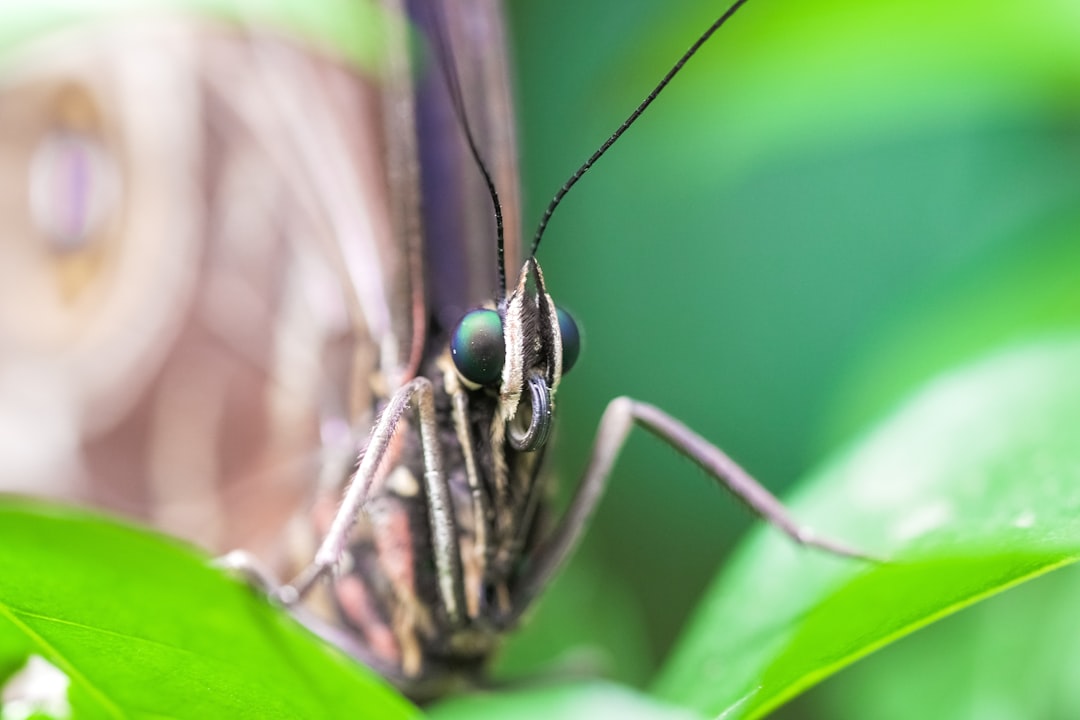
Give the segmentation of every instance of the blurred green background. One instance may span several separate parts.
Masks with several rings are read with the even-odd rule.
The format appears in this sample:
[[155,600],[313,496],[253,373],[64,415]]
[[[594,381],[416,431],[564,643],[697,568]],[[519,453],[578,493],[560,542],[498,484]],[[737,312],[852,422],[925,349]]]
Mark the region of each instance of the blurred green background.
[[[1080,5],[1062,0],[1026,3],[908,0],[751,1],[698,56],[649,112],[573,191],[551,223],[540,256],[551,291],[577,318],[586,339],[582,358],[560,392],[557,469],[566,484],[579,475],[604,404],[621,393],[658,404],[718,443],[769,487],[781,493],[831,452],[851,442],[906,395],[940,371],[1005,345],[1080,324]],[[643,681],[671,646],[697,599],[751,519],[698,470],[638,430],[622,458],[581,551],[526,631],[509,645],[507,673],[553,658],[563,666],[603,666],[624,680]],[[555,1],[511,3],[527,218],[537,218],[555,189],[621,121],[689,44],[725,7],[724,2]],[[1024,598],[976,609],[1004,622],[1031,613],[1045,595],[1037,582]],[[945,652],[957,642],[955,624],[929,637],[923,654],[961,672],[972,669]],[[828,717],[840,717],[830,684],[790,711],[794,718],[825,704]],[[860,706],[851,717],[882,717],[889,698],[870,692],[880,706]],[[894,677],[887,652],[871,662]],[[596,640],[592,651],[580,649],[581,637]]]

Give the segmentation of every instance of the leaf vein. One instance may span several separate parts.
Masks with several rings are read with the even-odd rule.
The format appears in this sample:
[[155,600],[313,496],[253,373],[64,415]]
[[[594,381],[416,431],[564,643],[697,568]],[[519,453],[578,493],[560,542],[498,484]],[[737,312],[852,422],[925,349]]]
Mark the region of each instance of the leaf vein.
[[68,658],[47,640],[20,619],[18,611],[4,603],[0,601],[0,615],[7,617],[9,621],[47,652],[62,666],[61,668],[68,676],[81,682],[90,694],[95,697],[101,706],[114,718],[126,718],[127,716],[120,707],[109,700],[108,696],[73,665]]

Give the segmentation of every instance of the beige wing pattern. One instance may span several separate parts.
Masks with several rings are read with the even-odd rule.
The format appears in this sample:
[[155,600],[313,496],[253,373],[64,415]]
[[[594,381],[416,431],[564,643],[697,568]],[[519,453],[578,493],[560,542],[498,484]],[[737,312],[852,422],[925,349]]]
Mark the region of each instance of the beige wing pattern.
[[0,69],[0,490],[63,498],[131,515],[216,550],[245,546],[271,559],[288,518],[306,516],[325,436],[370,420],[375,401],[406,374],[412,339],[418,258],[402,249],[410,202],[389,199],[416,179],[389,172],[384,130],[388,109],[381,82],[326,53],[247,27],[173,18],[132,20],[65,30],[7,53]]

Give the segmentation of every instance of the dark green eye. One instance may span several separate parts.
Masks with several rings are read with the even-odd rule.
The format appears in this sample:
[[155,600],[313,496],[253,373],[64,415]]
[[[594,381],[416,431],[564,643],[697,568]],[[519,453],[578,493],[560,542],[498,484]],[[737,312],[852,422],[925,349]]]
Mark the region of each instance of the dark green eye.
[[563,348],[562,365],[562,372],[567,373],[574,365],[580,353],[581,345],[580,333],[577,325],[569,313],[562,309],[557,307],[556,312],[559,324]]
[[484,309],[472,311],[466,314],[454,329],[450,343],[452,359],[460,375],[466,380],[478,385],[490,385],[499,380],[505,359],[505,344],[501,319],[496,311]]

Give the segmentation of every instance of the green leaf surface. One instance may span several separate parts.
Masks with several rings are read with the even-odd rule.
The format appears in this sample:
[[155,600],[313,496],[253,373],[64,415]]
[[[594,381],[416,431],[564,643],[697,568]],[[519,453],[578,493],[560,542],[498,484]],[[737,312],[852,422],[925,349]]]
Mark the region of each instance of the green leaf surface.
[[703,720],[703,716],[684,708],[670,706],[623,686],[600,682],[590,682],[534,688],[504,693],[468,695],[446,701],[434,707],[428,715],[437,720],[502,720],[506,718],[517,720],[549,720],[567,718],[618,718],[622,720]]
[[[817,703],[829,720],[905,720],[909,718],[993,718],[997,720],[1029,720],[1033,718],[1073,718],[1080,707],[1080,648],[1076,641],[1076,610],[1080,605],[1080,567],[1074,566],[1026,584],[909,636],[826,682],[805,697],[805,703]],[[792,718],[805,717],[796,707]]]
[[309,633],[245,585],[210,567],[208,558],[180,544],[141,530],[73,511],[10,500],[0,504],[0,668],[33,652],[65,672],[70,680],[70,698],[77,718],[407,718],[419,713],[383,682]]
[[1080,443],[1075,442],[1080,414],[1080,340],[1069,335],[1012,350],[937,380],[881,427],[805,485],[791,504],[796,515],[818,529],[890,560],[878,565],[837,558],[795,547],[773,530],[757,532],[718,579],[658,680],[655,688],[661,697],[712,715],[727,711],[726,718],[757,717],[858,658],[945,615],[1010,586],[1076,560],[1080,551]]

